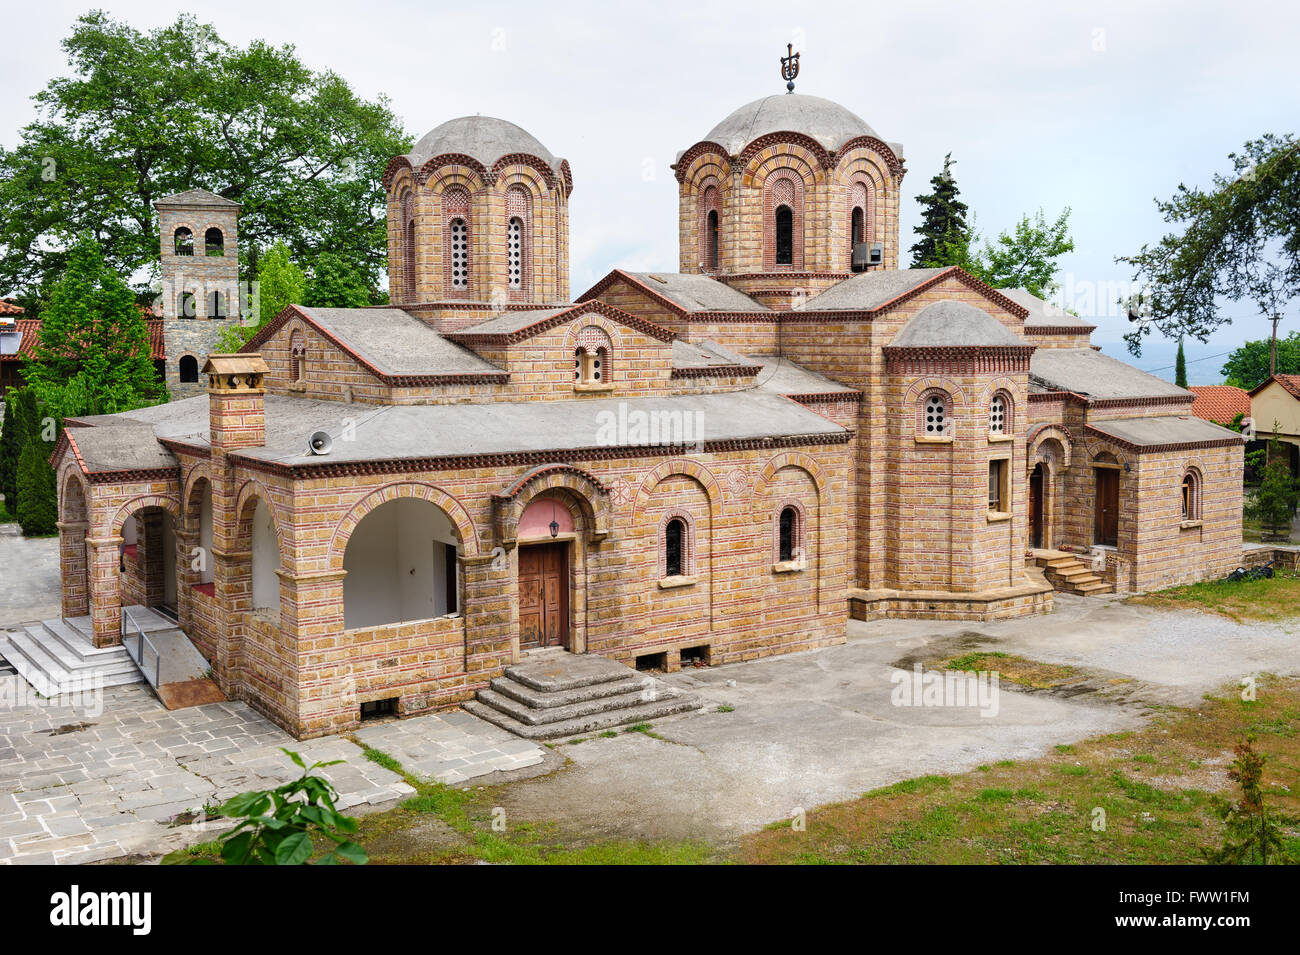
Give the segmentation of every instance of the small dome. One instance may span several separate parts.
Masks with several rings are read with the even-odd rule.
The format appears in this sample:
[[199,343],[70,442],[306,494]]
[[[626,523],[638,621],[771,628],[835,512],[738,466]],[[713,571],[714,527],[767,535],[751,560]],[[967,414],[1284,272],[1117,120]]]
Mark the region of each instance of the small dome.
[[954,300],[942,300],[925,306],[900,330],[890,344],[895,347],[1018,346],[1024,344],[1012,331],[987,312],[967,303]]
[[489,168],[502,156],[515,153],[525,153],[538,157],[549,165],[554,173],[559,171],[559,160],[527,131],[508,121],[486,116],[466,116],[445,122],[429,132],[417,142],[407,157],[413,167],[418,168],[430,159],[441,154],[456,153],[468,155]]
[[865,121],[844,107],[830,100],[808,95],[790,93],[770,95],[742,106],[719,123],[705,136],[705,140],[715,142],[723,147],[732,155],[736,155],[757,138],[772,132],[789,131],[806,134],[830,151],[838,150],[845,142],[860,136],[880,137]]

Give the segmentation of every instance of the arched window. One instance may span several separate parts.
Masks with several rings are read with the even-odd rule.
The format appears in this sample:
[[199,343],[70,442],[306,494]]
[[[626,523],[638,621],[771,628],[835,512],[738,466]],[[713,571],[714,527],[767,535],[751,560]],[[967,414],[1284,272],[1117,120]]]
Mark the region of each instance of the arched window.
[[865,216],[862,208],[855,206],[852,211],[851,222],[851,250],[864,241],[864,234]]
[[992,435],[1003,435],[1012,431],[1013,427],[1011,416],[1011,403],[1005,392],[996,392],[991,400],[989,416],[989,430]]
[[208,256],[224,256],[224,236],[222,230],[215,227],[206,230],[205,237],[205,254]]
[[682,517],[673,517],[665,524],[664,535],[664,577],[688,576],[688,525]]
[[183,383],[197,383],[199,379],[198,366],[196,357],[189,355],[183,355],[178,362],[178,371],[179,381]]
[[468,192],[462,187],[452,186],[443,193],[442,200],[444,238],[444,275],[445,287],[453,296],[462,297],[469,291],[471,270],[470,198]]
[[206,307],[206,317],[210,319],[223,319],[227,318],[226,297],[221,291],[212,291],[207,294],[205,303]]
[[174,233],[174,254],[178,256],[193,256],[193,236],[191,230],[185,227],[178,227]]
[[507,269],[508,288],[513,292],[523,293],[530,288],[531,280],[530,217],[530,195],[523,186],[511,186],[506,195],[507,230],[506,235]]
[[184,319],[192,319],[196,317],[197,313],[197,300],[195,294],[187,291],[182,293],[178,296],[177,311],[177,317]]
[[776,210],[775,219],[776,238],[775,243],[775,265],[793,265],[793,211],[789,206],[783,205]]
[[781,562],[788,562],[798,559],[803,553],[802,528],[802,517],[798,509],[792,505],[785,505],[779,513],[777,527],[777,559]]
[[848,251],[850,268],[852,265],[852,251],[858,244],[870,242],[870,192],[868,183],[860,179],[851,184],[848,194],[849,216],[849,247]]
[[305,357],[305,343],[303,334],[301,330],[295,329],[290,337],[290,380],[295,383],[302,380]]
[[586,385],[600,385],[609,384],[611,377],[610,361],[612,354],[612,343],[608,334],[601,327],[589,326],[580,331],[577,337],[577,346],[574,353],[574,377],[576,383]]
[[802,269],[804,262],[803,224],[804,220],[804,180],[792,170],[784,169],[769,175],[764,186],[763,254],[764,264],[768,268],[789,266]]
[[720,195],[717,185],[710,180],[701,193],[699,203],[700,217],[699,221],[700,237],[700,263],[705,272],[715,272],[718,268],[719,229],[720,221],[719,199]]
[[717,210],[712,210],[708,213],[706,238],[707,244],[706,268],[710,271],[717,271],[718,267],[719,237],[719,216]]
[[1184,475],[1181,484],[1182,521],[1188,522],[1201,520],[1201,480],[1199,472],[1194,469],[1189,469]]
[[920,411],[918,432],[926,437],[942,437],[950,434],[952,425],[950,402],[948,395],[941,391],[933,390],[923,395],[919,411]]

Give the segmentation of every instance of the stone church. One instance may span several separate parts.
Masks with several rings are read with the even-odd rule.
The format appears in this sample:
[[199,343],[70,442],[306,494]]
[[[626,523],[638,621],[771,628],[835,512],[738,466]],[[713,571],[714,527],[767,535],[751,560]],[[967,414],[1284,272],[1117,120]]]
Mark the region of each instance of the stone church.
[[[121,415],[70,420],[57,448],[64,617],[90,616],[96,646],[121,643],[123,603],[165,607],[207,659],[225,695],[246,700],[299,737],[347,730],[371,713],[414,714],[467,701],[533,648],[555,647],[653,669],[727,663],[843,642],[848,616],[985,620],[1050,611],[1054,591],[1142,590],[1226,573],[1241,559],[1241,436],[1190,415],[1192,394],[1102,354],[1089,342],[1093,326],[1021,290],[994,290],[957,268],[899,269],[903,152],[841,104],[787,92],[744,104],[677,155],[679,271],[615,271],[570,300],[568,201],[577,185],[570,164],[514,123],[475,115],[442,123],[385,169],[391,306],[360,309],[287,307],[238,354],[205,358],[206,394]],[[203,207],[197,191],[167,210],[164,250],[183,227],[196,243],[217,213],[232,245],[237,209]]]

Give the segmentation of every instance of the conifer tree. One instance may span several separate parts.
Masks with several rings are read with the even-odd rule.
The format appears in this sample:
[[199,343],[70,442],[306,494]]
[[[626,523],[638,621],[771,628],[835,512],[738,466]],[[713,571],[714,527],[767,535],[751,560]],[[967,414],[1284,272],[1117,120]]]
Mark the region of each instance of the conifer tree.
[[55,532],[58,519],[56,485],[56,477],[48,458],[54,446],[41,440],[41,436],[39,432],[29,436],[19,459],[17,481],[18,487],[17,518],[26,536],[47,535]]
[[912,267],[919,268],[962,263],[951,260],[969,250],[971,231],[967,221],[968,206],[959,199],[960,191],[952,174],[953,163],[950,152],[945,158],[942,171],[929,181],[933,190],[930,194],[915,197],[923,208],[922,223],[913,230],[921,238],[910,248],[913,255]]
[[1175,368],[1175,384],[1180,387],[1184,388],[1188,388],[1186,363],[1183,340],[1180,336],[1178,343]]

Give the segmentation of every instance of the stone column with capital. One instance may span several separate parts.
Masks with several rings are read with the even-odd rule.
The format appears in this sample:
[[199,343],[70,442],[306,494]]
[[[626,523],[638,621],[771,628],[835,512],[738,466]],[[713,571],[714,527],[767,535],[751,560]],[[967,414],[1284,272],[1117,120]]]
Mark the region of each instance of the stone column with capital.
[[92,620],[92,638],[95,648],[119,645],[122,641],[122,614],[119,571],[123,538],[116,535],[102,538],[86,538],[90,558],[89,595],[90,613]]
[[86,521],[58,522],[60,546],[60,573],[62,581],[61,604],[61,615],[66,618],[86,616],[90,613],[88,569],[86,535],[88,525]]

